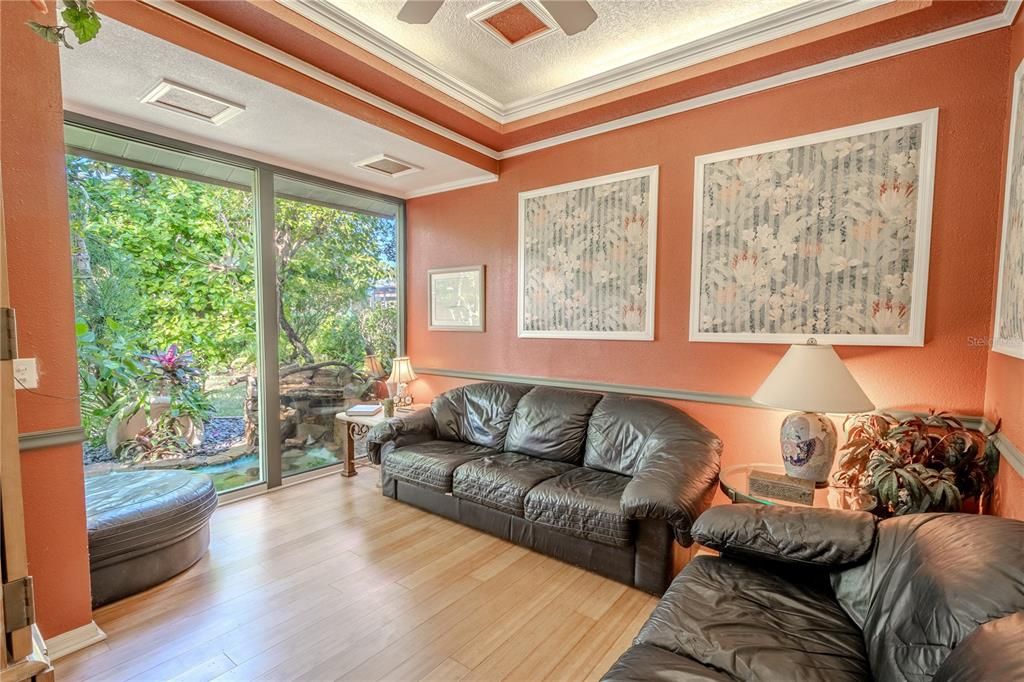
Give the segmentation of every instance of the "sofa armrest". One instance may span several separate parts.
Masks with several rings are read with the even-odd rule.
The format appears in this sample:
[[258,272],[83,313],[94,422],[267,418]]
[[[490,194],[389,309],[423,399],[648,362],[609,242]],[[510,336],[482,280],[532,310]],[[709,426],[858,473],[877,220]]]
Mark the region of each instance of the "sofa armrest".
[[693,526],[693,538],[702,545],[729,554],[807,565],[835,568],[859,562],[871,554],[874,542],[877,518],[868,512],[752,504],[736,504],[715,507],[703,513]]
[[392,449],[417,443],[436,439],[436,424],[431,409],[425,408],[403,417],[394,417],[372,427],[367,436],[367,452],[372,464],[380,464],[383,450],[387,445]]
[[628,519],[662,519],[672,527],[676,540],[686,548],[692,544],[690,529],[697,517],[709,507],[714,494],[720,468],[721,442],[712,437],[707,440],[685,440],[663,445],[650,454],[622,493],[621,508]]

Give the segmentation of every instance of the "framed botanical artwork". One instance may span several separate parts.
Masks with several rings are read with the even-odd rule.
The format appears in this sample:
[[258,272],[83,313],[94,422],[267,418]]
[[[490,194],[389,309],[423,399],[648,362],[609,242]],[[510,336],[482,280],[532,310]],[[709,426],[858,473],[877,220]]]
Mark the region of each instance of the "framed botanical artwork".
[[518,263],[518,333],[519,337],[630,340],[652,340],[654,336],[654,294],[657,226],[658,166],[653,166],[520,193],[519,196]]
[[1002,230],[992,350],[1024,360],[1024,110],[1024,94],[1024,62],[1022,62],[1014,76],[1010,134],[1008,147]]
[[455,267],[428,270],[428,310],[429,318],[428,329],[440,331],[467,331],[480,332],[484,331],[485,315],[485,266]]
[[923,346],[925,321],[938,110],[932,109],[847,127],[696,157],[694,209],[689,339],[694,342],[804,343],[811,337],[822,343],[891,346]]

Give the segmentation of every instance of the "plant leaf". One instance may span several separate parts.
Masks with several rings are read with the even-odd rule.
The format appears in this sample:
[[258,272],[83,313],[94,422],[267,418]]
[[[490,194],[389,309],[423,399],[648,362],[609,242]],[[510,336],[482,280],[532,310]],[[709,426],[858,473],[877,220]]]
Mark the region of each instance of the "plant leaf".
[[60,14],[78,40],[79,44],[83,44],[95,38],[101,28],[101,23],[98,13],[84,2],[65,2],[65,9]]

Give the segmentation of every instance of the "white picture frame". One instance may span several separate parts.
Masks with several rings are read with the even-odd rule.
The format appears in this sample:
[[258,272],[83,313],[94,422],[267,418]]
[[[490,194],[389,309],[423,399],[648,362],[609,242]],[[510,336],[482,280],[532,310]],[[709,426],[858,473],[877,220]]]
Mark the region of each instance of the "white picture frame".
[[484,265],[471,266],[429,269],[427,274],[428,280],[428,331],[440,331],[485,332],[486,298],[486,270]]
[[[624,340],[654,340],[659,166],[650,166],[519,193],[518,232],[517,330],[519,338],[540,338]],[[619,292],[623,297],[628,290],[632,297],[628,301],[628,315],[620,316],[620,326],[633,326],[627,329],[560,328],[526,319],[535,302],[526,298],[537,289],[534,284],[538,257],[529,253],[527,231],[538,229],[556,231],[560,229],[557,219],[541,228],[527,227],[527,221],[538,201],[557,196],[556,201],[567,201],[564,217],[571,210],[576,210],[575,215],[591,216],[578,221],[591,244],[596,244],[603,255],[614,239],[626,253],[626,258],[643,264],[638,268],[624,268],[623,273],[637,272],[636,280]],[[599,201],[598,191],[608,193],[637,191],[631,204],[637,211],[631,212],[623,202],[610,209]],[[632,227],[626,237],[603,232],[610,224],[615,229],[616,219]],[[585,300],[580,307],[591,311],[591,319],[599,313],[593,300]],[[572,273],[548,263],[548,269],[569,277]],[[572,249],[575,242],[571,239],[558,242],[560,248]],[[580,286],[577,282],[576,288],[585,299],[584,290],[593,291],[594,287]],[[609,210],[620,211],[620,216],[608,215]],[[573,277],[577,279],[583,276],[580,268]],[[644,244],[636,244],[641,231]],[[587,203],[584,207],[571,202]],[[604,217],[605,224],[596,225]],[[603,244],[597,244],[602,239],[609,240]],[[530,244],[535,237],[531,231]],[[609,320],[609,327],[617,323]],[[595,257],[606,258],[595,253]]]
[[[933,195],[939,110],[935,108],[824,131],[699,156],[695,158],[690,307],[689,312],[689,340],[695,342],[786,344],[805,343],[812,338],[821,343],[849,345],[896,346],[923,346],[925,338],[925,317],[927,301]],[[919,145],[916,156],[916,207],[913,213],[913,254],[910,286],[903,286],[909,291],[910,303],[900,310],[901,316],[910,314],[905,333],[809,333],[805,331],[779,332],[745,331],[707,331],[702,324],[706,311],[701,308],[703,295],[702,280],[706,265],[704,258],[705,222],[705,178],[709,165],[724,161],[740,161],[775,152],[798,151],[809,146],[834,143],[834,149],[845,143],[846,138],[894,131],[920,125]],[[856,286],[848,286],[857,296],[871,292],[860,292]],[[864,300],[865,314],[872,309],[870,301]],[[742,229],[750,229],[754,225],[745,225]]]
[[[1016,69],[1013,81],[1013,92],[1006,167],[1002,226],[996,294],[995,316],[993,320],[992,351],[1024,360],[1024,185],[1024,114],[1021,110],[1024,105],[1024,61]],[[1008,338],[1003,334],[1005,326],[1013,326],[1021,331],[1021,338]],[[1018,272],[1016,263],[1010,263],[1011,257],[1021,262],[1023,268]],[[1007,304],[1012,300],[1014,306],[1012,310]]]

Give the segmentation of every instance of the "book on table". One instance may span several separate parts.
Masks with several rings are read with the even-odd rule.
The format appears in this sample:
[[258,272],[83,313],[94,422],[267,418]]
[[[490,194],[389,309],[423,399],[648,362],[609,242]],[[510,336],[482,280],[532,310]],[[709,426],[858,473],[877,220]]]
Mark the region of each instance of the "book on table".
[[352,417],[366,417],[376,415],[382,411],[381,405],[377,404],[359,404],[351,407],[346,411],[346,415]]

